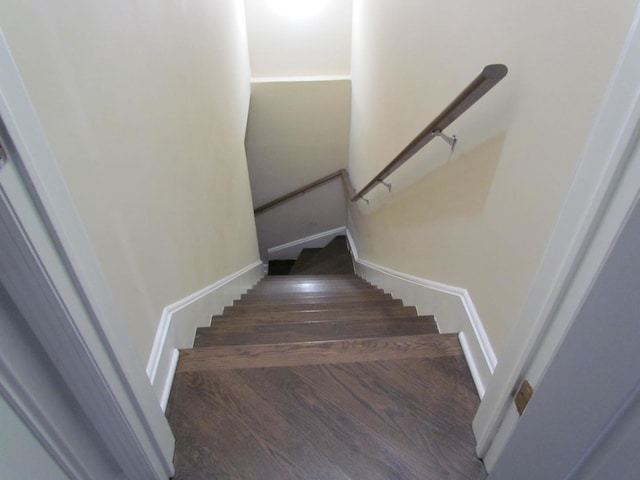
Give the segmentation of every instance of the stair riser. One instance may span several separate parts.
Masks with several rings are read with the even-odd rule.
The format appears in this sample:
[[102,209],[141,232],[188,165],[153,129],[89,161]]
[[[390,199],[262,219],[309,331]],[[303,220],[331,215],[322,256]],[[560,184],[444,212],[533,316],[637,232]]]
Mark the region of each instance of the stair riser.
[[234,301],[234,306],[258,304],[267,306],[270,305],[294,305],[307,304],[330,303],[334,304],[347,303],[365,303],[388,302],[393,301],[392,297],[388,294],[378,295],[366,296],[362,295],[352,296],[334,296],[312,297],[294,297],[280,298],[258,299],[242,299]]
[[[321,303],[295,304],[289,304],[281,305],[277,304],[269,305],[261,305],[251,304],[237,305],[224,308],[223,314],[230,315],[241,314],[247,312],[255,313],[256,312],[277,312],[288,311],[292,312],[319,311],[352,310],[357,310],[363,307],[363,303],[355,302],[330,303],[320,302]],[[370,302],[364,302],[367,307],[374,306],[383,308],[388,307],[402,307],[402,301],[398,299],[391,300]]]
[[306,293],[333,291],[341,292],[342,291],[377,291],[382,290],[370,285],[356,284],[357,285],[340,283],[335,284],[319,283],[304,283],[292,285],[287,284],[283,285],[272,285],[267,286],[261,285],[248,290],[248,293],[262,293],[266,294],[275,293]]
[[265,283],[278,282],[309,282],[318,281],[322,282],[329,281],[346,281],[353,280],[364,281],[362,278],[354,274],[319,274],[321,275],[311,274],[305,275],[299,274],[301,275],[287,276],[266,276],[260,281]]
[[408,358],[427,358],[463,354],[456,334],[431,334],[400,337],[312,342],[289,343],[270,345],[258,345],[207,347],[180,351],[180,359],[176,373],[201,370],[289,366],[385,360]]
[[[264,312],[244,313],[241,315],[221,315],[212,317],[212,324],[217,324],[221,325],[228,324],[291,323],[317,321],[332,321],[336,319],[336,311],[318,311],[304,312],[296,311],[294,312]],[[390,319],[397,318],[416,317],[416,312],[415,307],[379,307],[381,308],[355,309],[340,312],[340,320],[345,322],[372,319]]]
[[315,298],[322,299],[328,297],[367,297],[380,296],[386,299],[384,291],[380,290],[368,290],[366,291],[335,291],[313,292],[306,292],[292,293],[288,292],[267,294],[250,292],[241,295],[240,300],[246,300],[263,301],[268,302],[272,300],[285,301],[289,299],[308,298]]
[[354,322],[318,322],[291,324],[242,326],[225,326],[215,325],[211,327],[198,329],[193,348],[228,345],[240,345],[322,341],[328,338],[335,340],[343,339],[374,338],[438,333],[437,327],[433,321],[427,321],[411,318],[412,319],[373,320]]

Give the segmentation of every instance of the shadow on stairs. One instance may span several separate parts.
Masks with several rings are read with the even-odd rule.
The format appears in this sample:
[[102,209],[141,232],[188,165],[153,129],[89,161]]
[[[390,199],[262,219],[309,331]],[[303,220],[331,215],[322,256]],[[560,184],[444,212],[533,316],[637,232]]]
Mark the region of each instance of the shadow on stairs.
[[352,258],[347,247],[346,236],[337,236],[332,240],[323,248],[304,248],[297,259],[285,260],[273,260],[269,261],[269,275],[294,275],[305,274],[309,275],[328,274],[354,274]]
[[418,316],[415,307],[409,307],[351,273],[331,273],[332,269],[342,269],[344,261],[318,251],[300,257],[300,275],[268,276],[213,319],[211,326],[197,330],[194,348],[181,351],[167,412],[176,440],[176,479],[389,479],[485,479],[483,464],[475,457],[471,422],[478,404],[477,395],[456,335],[439,333],[433,316]]

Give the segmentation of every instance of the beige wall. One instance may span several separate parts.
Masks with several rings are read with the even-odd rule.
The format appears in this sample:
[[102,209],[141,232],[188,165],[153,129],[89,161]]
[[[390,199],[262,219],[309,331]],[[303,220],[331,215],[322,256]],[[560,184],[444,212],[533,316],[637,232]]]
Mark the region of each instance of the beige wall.
[[362,187],[464,88],[486,63],[504,63],[511,69],[506,79],[447,130],[461,137],[456,152],[450,159],[444,142],[431,144],[389,179],[394,183],[393,194],[379,187],[370,194],[371,206],[360,202],[350,208],[350,228],[355,237],[360,256],[374,263],[417,276],[468,289],[497,354],[501,351],[542,253],[631,22],[636,0],[624,0],[605,5],[594,0],[579,2],[528,1],[512,2],[505,0],[440,2],[373,0],[355,0],[352,61],[352,125],[349,169],[356,188]]
[[292,81],[252,83],[251,103],[245,142],[252,188],[254,205],[259,206],[315,180],[346,167],[348,161],[351,91],[350,80],[334,80],[330,81]]
[[121,310],[127,321],[141,360],[146,363],[164,307],[256,261],[258,253],[243,143],[249,96],[249,65],[242,1],[237,0],[152,2],[147,0],[112,0],[104,3],[87,0],[36,0],[28,2],[0,2],[0,24],[66,178],[73,198]]
[[[326,80],[322,81],[291,81],[253,82],[248,124],[245,142],[253,197],[255,208],[347,166],[348,159],[351,97],[350,80]],[[257,216],[256,222],[262,258],[266,260],[266,249],[346,225],[346,211],[340,178],[330,185],[326,185]]]

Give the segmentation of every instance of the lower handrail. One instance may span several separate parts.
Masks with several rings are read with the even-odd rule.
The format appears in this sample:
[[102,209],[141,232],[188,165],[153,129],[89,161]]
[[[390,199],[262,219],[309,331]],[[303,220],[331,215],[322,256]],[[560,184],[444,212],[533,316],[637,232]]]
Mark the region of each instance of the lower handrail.
[[509,72],[505,65],[495,64],[485,66],[481,73],[424,129],[385,167],[357,193],[351,182],[348,173],[345,169],[341,169],[273,200],[254,209],[254,214],[258,215],[280,204],[305,193],[333,180],[337,177],[341,177],[349,199],[353,201],[364,199],[364,195],[376,186],[414,155],[436,136],[443,136],[442,131],[474,104],[501,80]]
[[[287,194],[281,196],[273,200],[254,209],[254,214],[257,215],[277,206],[282,203],[316,188],[341,176],[344,182],[345,174],[348,181],[348,174],[343,168],[295,190]],[[350,188],[354,191],[353,187]]]

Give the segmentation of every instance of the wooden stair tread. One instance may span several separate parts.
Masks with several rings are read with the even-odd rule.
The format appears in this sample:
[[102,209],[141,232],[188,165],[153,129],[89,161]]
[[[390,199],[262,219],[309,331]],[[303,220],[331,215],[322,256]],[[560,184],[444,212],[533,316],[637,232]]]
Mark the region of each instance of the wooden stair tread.
[[347,322],[338,320],[318,322],[266,324],[236,324],[216,325],[209,327],[197,328],[194,348],[222,345],[237,345],[283,343],[363,338],[376,338],[388,336],[400,336],[439,333],[433,317],[406,317],[393,319],[365,319]]
[[347,273],[353,272],[353,263],[351,255],[346,251],[341,254],[336,256],[330,260],[326,260],[316,265],[308,266],[301,270],[299,274],[310,274],[308,273],[318,274],[338,272]]
[[323,286],[319,287],[306,285],[308,286],[299,286],[296,288],[256,288],[248,290],[244,295],[249,296],[256,296],[293,295],[302,295],[323,294],[325,295],[334,294],[338,295],[343,294],[358,294],[385,293],[384,290],[371,286],[356,286],[358,287],[342,286],[331,287]]
[[263,286],[257,286],[248,290],[247,294],[265,295],[274,294],[291,294],[308,293],[349,292],[357,292],[378,291],[382,292],[383,290],[368,284],[350,284],[344,283],[328,284],[306,283],[292,285],[288,284],[283,285]]
[[326,298],[335,298],[341,301],[356,298],[370,299],[376,297],[384,299],[390,299],[393,297],[389,294],[385,294],[383,290],[369,290],[367,291],[343,291],[311,292],[289,293],[275,293],[271,294],[251,293],[242,294],[238,300],[248,303],[258,303],[262,302],[267,304],[272,303],[297,303],[309,300],[321,301]]
[[[478,479],[487,477],[481,463],[473,453],[473,437],[470,426],[478,401],[457,334],[439,334],[433,316],[418,316],[415,307],[408,307],[354,274],[344,238],[337,238],[325,249],[303,253],[290,272],[302,271],[319,273],[265,278],[232,305],[212,318],[212,326],[198,329],[194,348],[181,350],[166,414],[177,440],[175,456],[176,478],[425,478]],[[350,273],[336,275],[343,268]]]
[[337,304],[338,303],[356,303],[358,302],[369,303],[393,301],[392,295],[377,293],[375,294],[334,295],[314,296],[290,295],[279,297],[279,296],[255,299],[251,297],[243,298],[234,301],[232,305],[236,306],[258,304],[267,306],[274,305],[286,305],[307,304],[320,303],[324,302]]
[[223,324],[268,323],[280,323],[332,321],[338,319],[343,321],[347,321],[363,319],[389,319],[403,317],[417,316],[415,307],[409,306],[377,306],[358,309],[341,310],[284,311],[276,312],[266,311],[246,312],[240,315],[220,315],[212,316],[212,325]]
[[224,307],[223,314],[228,315],[241,314],[247,312],[270,312],[293,311],[318,311],[341,310],[356,310],[361,309],[363,305],[383,307],[403,306],[401,299],[394,299],[390,300],[380,300],[364,302],[322,302],[310,303],[288,304],[243,304]]
[[342,363],[409,358],[429,358],[463,354],[456,334],[426,334],[408,336],[321,341],[315,342],[298,342],[274,344],[206,347],[181,350],[176,373],[214,369],[229,369]]
[[188,479],[353,479],[380,480],[384,479],[481,480],[487,477],[481,461],[473,454],[474,440],[470,425],[479,402],[462,358],[450,356],[342,364],[255,369],[195,371],[178,374],[166,414],[177,440],[175,462],[178,479]]

